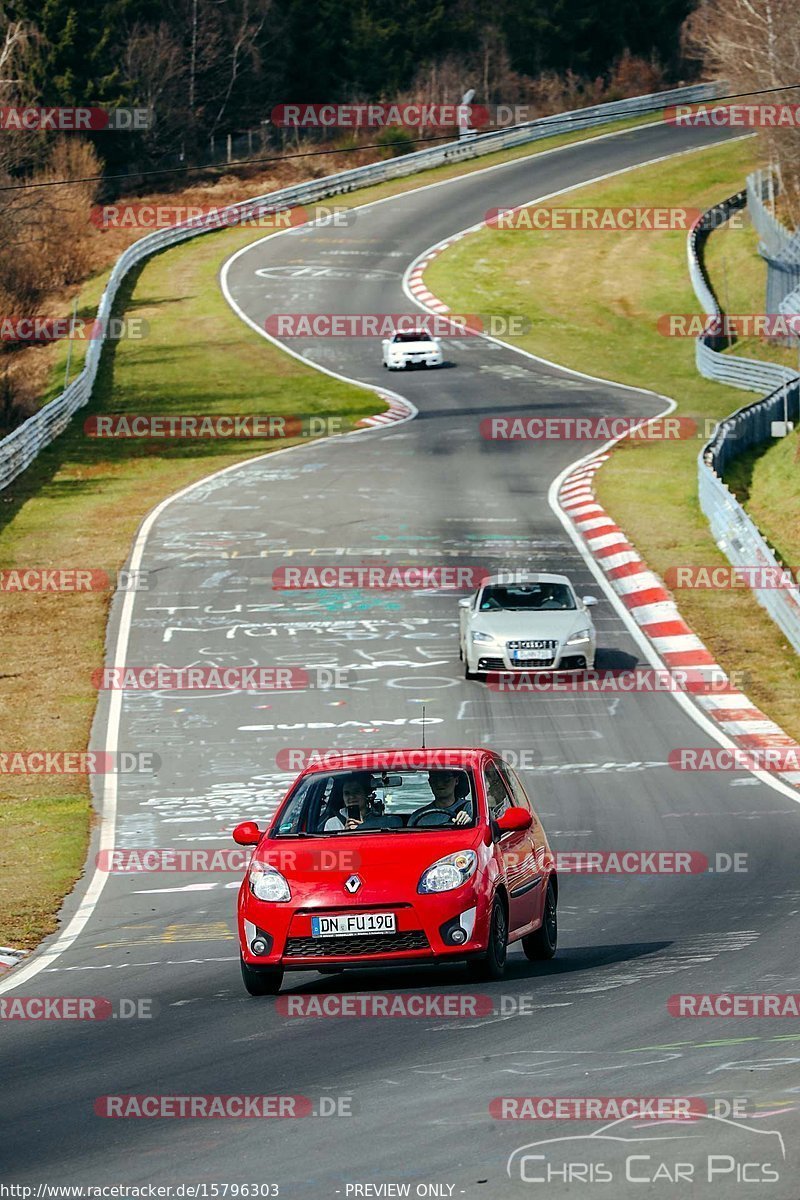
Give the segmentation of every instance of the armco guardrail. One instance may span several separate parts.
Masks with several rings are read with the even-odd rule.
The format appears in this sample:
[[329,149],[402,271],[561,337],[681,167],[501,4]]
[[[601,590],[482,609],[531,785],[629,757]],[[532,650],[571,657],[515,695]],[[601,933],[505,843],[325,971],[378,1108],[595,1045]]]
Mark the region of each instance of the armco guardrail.
[[[700,375],[745,390],[770,392],[797,377],[795,372],[779,364],[722,353],[720,349],[727,340],[712,333],[700,335],[696,343],[696,364]],[[692,229],[687,240],[687,250],[689,273],[694,290],[704,312],[711,317],[721,317],[721,311],[705,274],[702,263],[702,251],[704,243],[712,230],[718,227],[747,204],[747,191],[742,191],[706,211]]]
[[780,173],[777,168],[757,169],[747,177],[747,201],[749,214],[760,239],[759,252],[767,264],[766,309],[767,313],[779,313],[782,300],[787,294],[800,286],[800,230],[791,231],[775,215],[775,199],[780,189]]
[[[623,118],[645,114],[673,104],[710,100],[720,92],[718,82],[652,94],[550,116],[519,126],[440,145],[284,188],[226,208],[220,216],[199,218],[145,236],[126,249],[115,264],[98,308],[97,319],[102,331],[106,326],[121,282],[131,268],[159,251],[188,239],[258,215],[259,211],[311,203],[372,184],[406,176],[433,166],[463,161],[537,140],[561,132],[584,129]],[[8,486],[67,425],[76,411],[87,403],[91,395],[105,339],[104,333],[91,341],[82,371],[65,391],[0,442],[0,490]]]
[[[791,369],[778,365],[721,353],[715,346],[721,339],[705,333],[697,341],[697,367],[704,376],[748,390],[771,390],[769,395],[742,408],[718,425],[713,437],[703,448],[698,458],[698,489],[700,506],[709,522],[714,540],[733,565],[750,568],[765,568],[780,573],[781,565],[755,524],[723,481],[722,475],[734,458],[771,437],[772,421],[788,419],[797,422],[800,417],[800,377]],[[712,228],[746,204],[747,192],[741,192],[705,213],[689,235],[688,250],[690,276],[699,302],[708,316],[720,316],[720,309],[702,267],[701,244]],[[753,587],[754,595],[787,637],[796,651],[800,654],[800,590],[796,587]]]

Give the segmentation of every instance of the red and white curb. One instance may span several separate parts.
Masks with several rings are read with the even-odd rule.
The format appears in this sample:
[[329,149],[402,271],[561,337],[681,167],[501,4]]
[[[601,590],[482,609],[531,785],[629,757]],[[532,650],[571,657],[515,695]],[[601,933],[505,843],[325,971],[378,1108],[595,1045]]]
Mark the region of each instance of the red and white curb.
[[411,415],[415,415],[416,411],[411,405],[396,396],[379,394],[379,398],[387,402],[388,406],[387,411],[362,418],[357,423],[357,428],[369,428],[383,426],[407,420]]
[[[609,583],[668,669],[689,668],[695,671],[707,671],[717,680],[723,681],[728,677],[703,642],[684,621],[673,598],[657,575],[650,571],[624,533],[596,500],[593,484],[594,476],[610,455],[603,453],[580,465],[563,480],[558,496],[559,504],[582,539],[589,553],[602,569]],[[742,749],[789,748],[797,744],[777,724],[755,706],[743,692],[733,690],[724,694],[692,695],[693,699],[732,742]],[[783,772],[780,777],[795,786],[800,786],[800,772]]]
[[442,242],[433,247],[414,263],[407,277],[407,287],[415,299],[435,313],[444,314],[450,313],[451,309],[431,292],[425,283],[423,277],[426,269],[436,257],[465,236],[468,231],[463,231]]
[[5,947],[0,947],[0,974],[20,964],[23,959],[29,954],[29,951]]

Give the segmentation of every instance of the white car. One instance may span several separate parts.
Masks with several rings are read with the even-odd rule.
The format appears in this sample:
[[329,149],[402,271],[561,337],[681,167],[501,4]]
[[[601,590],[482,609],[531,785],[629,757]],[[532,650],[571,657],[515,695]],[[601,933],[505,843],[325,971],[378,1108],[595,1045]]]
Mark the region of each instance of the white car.
[[477,678],[488,672],[541,671],[549,672],[593,669],[595,660],[596,634],[588,609],[598,601],[592,596],[578,597],[567,576],[544,573],[516,573],[488,577],[475,594],[459,601],[459,630],[460,652],[467,680]]
[[403,369],[409,366],[423,365],[427,367],[439,366],[443,365],[443,353],[440,339],[431,336],[423,329],[396,332],[389,338],[382,340],[383,364],[384,368],[395,370]]

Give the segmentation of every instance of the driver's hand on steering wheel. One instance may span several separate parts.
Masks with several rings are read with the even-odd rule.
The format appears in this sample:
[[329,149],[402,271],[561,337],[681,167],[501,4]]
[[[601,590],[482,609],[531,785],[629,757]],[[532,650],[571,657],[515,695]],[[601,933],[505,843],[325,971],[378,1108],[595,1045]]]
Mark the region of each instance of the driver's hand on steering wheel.
[[469,823],[470,818],[467,812],[461,809],[452,819],[454,824],[461,826]]
[[358,828],[362,823],[362,819],[348,818],[345,824],[345,829],[350,829],[350,830]]

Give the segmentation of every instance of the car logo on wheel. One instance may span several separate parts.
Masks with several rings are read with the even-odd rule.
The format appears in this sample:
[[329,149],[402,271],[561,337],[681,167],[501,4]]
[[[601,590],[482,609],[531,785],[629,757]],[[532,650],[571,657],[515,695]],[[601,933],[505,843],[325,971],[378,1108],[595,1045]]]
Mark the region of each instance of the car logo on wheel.
[[363,882],[359,876],[353,873],[344,883],[344,887],[347,892],[354,895],[361,887]]

